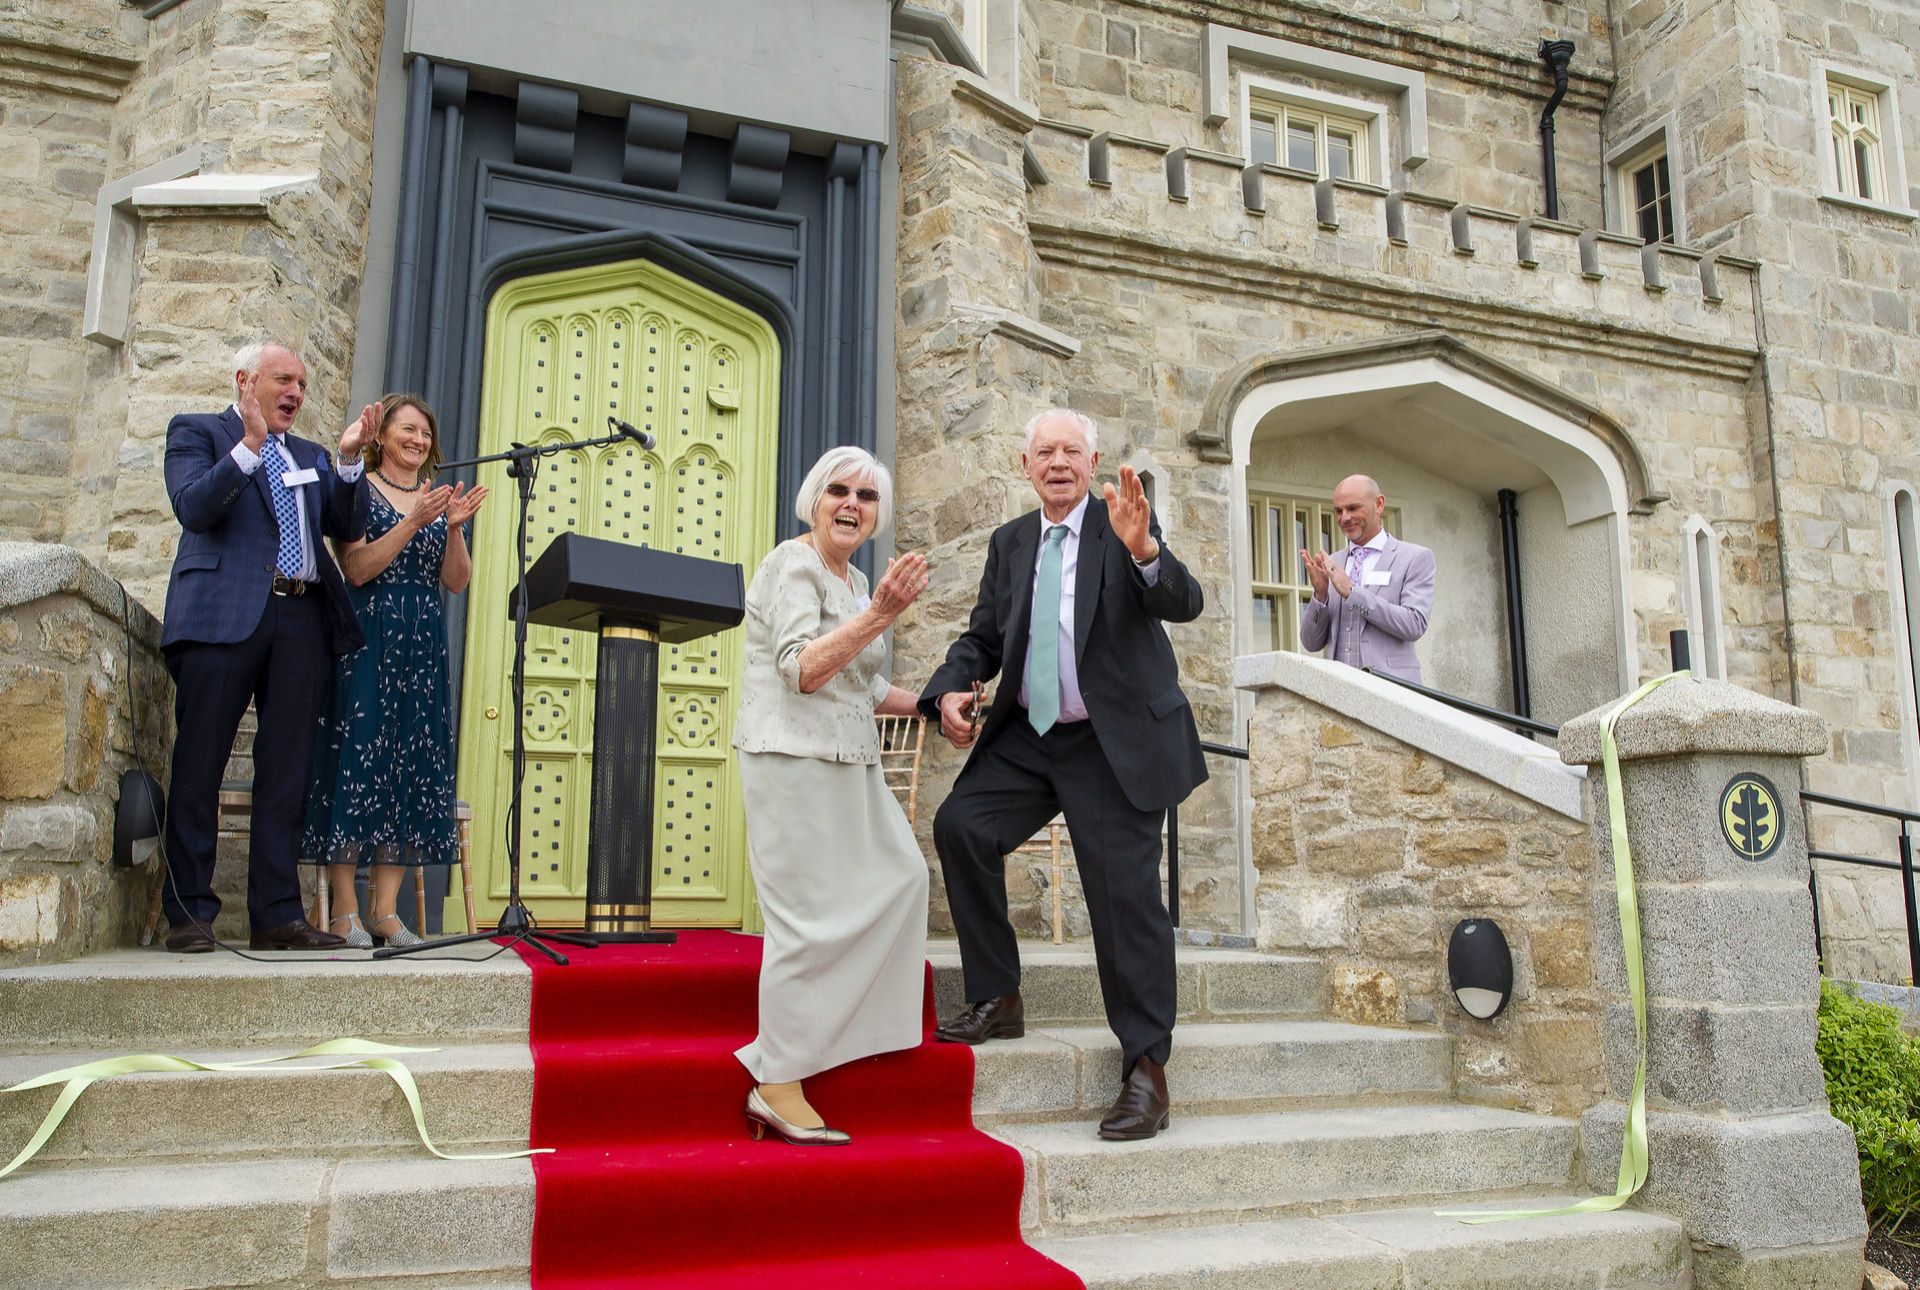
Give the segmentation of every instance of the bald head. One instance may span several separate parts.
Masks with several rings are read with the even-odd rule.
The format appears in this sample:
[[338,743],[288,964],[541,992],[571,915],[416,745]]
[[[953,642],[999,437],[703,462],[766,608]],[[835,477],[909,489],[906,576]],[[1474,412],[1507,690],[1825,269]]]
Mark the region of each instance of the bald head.
[[1384,519],[1385,498],[1377,482],[1369,476],[1357,474],[1343,479],[1333,492],[1333,503],[1337,521],[1348,540],[1355,545],[1364,545],[1380,532]]

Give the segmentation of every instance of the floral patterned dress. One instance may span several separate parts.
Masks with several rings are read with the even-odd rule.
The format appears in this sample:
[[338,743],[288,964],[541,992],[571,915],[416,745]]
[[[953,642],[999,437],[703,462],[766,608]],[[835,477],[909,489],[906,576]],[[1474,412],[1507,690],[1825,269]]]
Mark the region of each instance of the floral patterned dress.
[[[387,568],[369,583],[348,589],[365,636],[366,645],[336,662],[332,694],[318,727],[301,856],[309,863],[426,865],[456,862],[454,751],[451,733],[447,642],[439,576],[448,527],[443,514],[408,541]],[[378,488],[371,488],[366,540],[375,541],[404,519]]]

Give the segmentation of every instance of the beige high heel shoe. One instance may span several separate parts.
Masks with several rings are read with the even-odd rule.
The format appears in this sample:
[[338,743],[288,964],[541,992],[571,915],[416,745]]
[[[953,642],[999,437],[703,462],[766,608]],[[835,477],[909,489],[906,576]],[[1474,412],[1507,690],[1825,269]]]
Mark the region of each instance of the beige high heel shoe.
[[761,1141],[769,1129],[789,1143],[796,1145],[846,1145],[852,1140],[847,1133],[827,1126],[807,1128],[794,1125],[775,1112],[760,1094],[757,1086],[748,1094],[745,1109],[750,1135],[754,1141]]

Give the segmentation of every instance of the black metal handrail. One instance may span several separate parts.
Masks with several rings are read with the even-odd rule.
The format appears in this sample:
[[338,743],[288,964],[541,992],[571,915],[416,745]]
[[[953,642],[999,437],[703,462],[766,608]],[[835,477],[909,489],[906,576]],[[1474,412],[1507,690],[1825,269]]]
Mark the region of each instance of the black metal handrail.
[[[1179,927],[1179,871],[1178,804],[1168,807],[1166,821],[1167,899],[1170,921],[1174,927]],[[1203,753],[1247,761],[1250,755],[1248,749],[1232,745],[1203,741],[1200,745]]]
[[[1898,861],[1839,852],[1809,848],[1809,860],[1818,859],[1900,872],[1907,937],[1911,978],[1914,984],[1920,985],[1920,916],[1916,903],[1912,826],[1920,821],[1920,812],[1806,790],[1801,791],[1804,821],[1808,805],[1820,805],[1899,821]],[[1808,884],[1812,903],[1816,958],[1824,964],[1821,948],[1822,929],[1816,877],[1810,863]]]
[[1521,734],[1537,733],[1557,738],[1560,732],[1559,726],[1515,713],[1509,712],[1417,683],[1404,678],[1370,668],[1363,668],[1366,673],[1394,683],[1424,696],[1499,724],[1512,726]]

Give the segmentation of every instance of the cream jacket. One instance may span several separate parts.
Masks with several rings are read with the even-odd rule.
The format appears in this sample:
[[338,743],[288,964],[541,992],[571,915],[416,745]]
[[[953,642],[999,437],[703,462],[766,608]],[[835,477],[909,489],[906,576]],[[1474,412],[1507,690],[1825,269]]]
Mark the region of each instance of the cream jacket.
[[868,644],[850,663],[812,695],[800,692],[800,654],[805,646],[855,617],[867,603],[868,583],[859,568],[849,568],[850,586],[830,572],[817,552],[805,542],[792,539],[777,546],[759,566],[748,589],[746,601],[746,639],[740,701],[732,743],[733,748],[756,753],[776,753],[850,763],[875,764],[880,756],[874,709],[889,693],[890,683],[882,671],[889,655],[884,636]]

